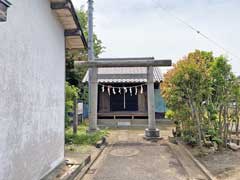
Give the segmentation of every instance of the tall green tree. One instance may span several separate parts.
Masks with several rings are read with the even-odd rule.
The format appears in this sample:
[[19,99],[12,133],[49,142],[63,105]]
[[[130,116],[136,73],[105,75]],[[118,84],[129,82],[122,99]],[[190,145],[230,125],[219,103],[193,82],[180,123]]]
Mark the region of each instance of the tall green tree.
[[[67,51],[66,56],[66,81],[80,89],[79,94],[79,98],[84,101],[86,102],[88,98],[87,99],[88,93],[88,89],[85,85],[81,83],[83,78],[87,71],[87,67],[80,67],[74,68],[74,60],[79,60],[86,61],[87,59],[87,51],[88,50],[84,49],[79,52],[73,51]],[[77,15],[85,37],[86,39],[88,36],[88,21],[87,12],[82,8],[79,10],[77,10]],[[102,41],[98,38],[96,34],[94,32],[94,49],[95,57],[97,57],[103,52],[105,48],[103,45]]]
[[212,102],[214,108],[218,114],[218,124],[216,127],[218,131],[218,135],[220,139],[222,139],[225,146],[226,146],[227,140],[227,136],[229,128],[229,120],[230,122],[229,115],[229,104],[232,104],[233,102],[234,85],[235,77],[232,71],[231,65],[229,64],[227,59],[225,57],[221,56],[216,58],[210,69],[212,80],[212,90],[211,104]]
[[239,136],[239,127],[240,117],[239,119],[240,113],[240,81],[239,77],[237,78],[235,78],[233,86],[233,92],[232,96],[235,107],[234,111],[233,120],[235,122],[235,126],[236,136]]
[[[81,8],[81,9],[77,11],[77,15],[79,19],[84,35],[87,39],[88,35],[88,16],[86,10],[85,12],[83,8]],[[102,41],[100,40],[96,34],[96,33],[93,34],[94,46],[94,53],[95,57],[97,57],[102,53],[104,52],[105,48],[103,45]]]
[[187,141],[192,143],[196,142],[200,146],[210,141],[218,143],[219,147],[226,145],[228,139],[231,134],[229,131],[231,125],[236,124],[236,129],[238,133],[239,119],[240,85],[238,80],[232,72],[231,66],[226,58],[222,56],[214,57],[211,52],[208,52],[196,50],[195,52],[190,53],[184,58],[176,63],[170,71],[166,73],[163,84],[162,83],[163,94],[167,102],[168,107],[173,111],[174,119],[179,123],[175,123],[181,126],[183,136]]
[[[212,54],[207,52],[197,50],[178,62],[178,63],[173,66],[175,67],[165,75],[165,79],[163,85],[163,94],[168,102],[168,106],[175,111],[177,118],[181,118],[180,121],[183,126],[187,126],[188,128],[185,134],[187,133],[189,137],[196,139],[197,142],[201,147],[203,138],[202,132],[203,116],[204,114],[202,113],[203,109],[202,102],[206,101],[210,93],[210,88],[209,86],[210,82],[210,78],[208,68],[213,60]],[[187,118],[189,120],[186,122]],[[181,115],[181,117],[178,116]]]

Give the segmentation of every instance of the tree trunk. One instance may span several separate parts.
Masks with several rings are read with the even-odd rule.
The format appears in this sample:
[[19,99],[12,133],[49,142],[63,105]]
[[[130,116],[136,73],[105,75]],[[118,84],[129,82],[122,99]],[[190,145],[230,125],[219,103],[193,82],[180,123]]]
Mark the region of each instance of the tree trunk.
[[78,98],[74,97],[74,109],[73,124],[73,134],[77,134],[78,119],[77,108],[77,99]]
[[196,106],[194,106],[194,110],[196,118],[197,125],[198,135],[198,142],[200,147],[202,147],[202,141],[201,143],[202,137],[201,124],[199,114],[196,110]]
[[203,123],[201,122],[204,122],[204,111],[203,113],[204,110],[202,106],[200,106],[199,109],[198,113],[199,112],[198,114],[200,115],[198,115],[200,124],[201,135],[202,141],[203,139],[203,144],[206,144],[205,132],[203,131],[202,130],[202,125]]
[[228,146],[227,145],[227,139],[228,129],[228,125],[227,121],[229,120],[227,120],[228,114],[228,108],[225,106],[224,105],[223,118],[224,122],[223,123],[224,130],[223,135],[224,147]]
[[238,103],[236,103],[236,121],[237,119],[236,124],[236,136],[239,136],[239,110]]
[[226,143],[225,139],[226,129],[226,108],[224,105],[223,112],[223,133],[222,137],[224,144],[225,147],[225,141]]
[[223,107],[224,106],[220,105],[219,110],[219,137],[222,138],[222,113]]
[[202,144],[201,139],[202,141],[201,134],[201,128],[199,115],[196,111],[196,107],[194,103],[192,102],[190,98],[189,99],[189,104],[191,108],[192,116],[193,120],[196,119],[196,123],[198,135],[196,136],[198,136],[197,141],[199,146],[202,147]]

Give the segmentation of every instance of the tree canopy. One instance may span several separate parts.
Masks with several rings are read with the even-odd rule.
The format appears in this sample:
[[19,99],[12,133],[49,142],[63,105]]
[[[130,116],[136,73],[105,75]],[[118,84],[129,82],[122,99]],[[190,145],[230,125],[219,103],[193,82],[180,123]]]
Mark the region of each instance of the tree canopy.
[[168,107],[171,111],[170,115],[174,119],[179,131],[178,134],[182,136],[186,141],[192,144],[197,144],[201,146],[209,141],[217,143],[219,145],[225,145],[229,134],[229,126],[235,123],[239,124],[238,111],[237,111],[239,99],[239,83],[233,73],[230,65],[224,56],[214,57],[212,53],[210,52],[196,50],[195,52],[190,53],[185,57],[172,66],[174,67],[165,74],[164,81],[162,85],[163,95],[167,103]]

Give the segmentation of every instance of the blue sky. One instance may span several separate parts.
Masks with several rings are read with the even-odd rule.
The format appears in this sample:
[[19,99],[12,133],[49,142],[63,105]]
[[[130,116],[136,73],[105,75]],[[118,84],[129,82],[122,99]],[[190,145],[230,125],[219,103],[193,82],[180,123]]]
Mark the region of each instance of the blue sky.
[[[100,57],[124,57],[153,56],[157,59],[171,58],[175,62],[187,54],[187,53],[196,49],[211,51],[216,55],[222,54],[228,56],[229,60],[233,67],[233,71],[240,76],[240,58],[235,57],[225,52],[200,36],[160,8],[163,7],[176,16],[184,20],[208,36],[216,41],[230,51],[236,56],[240,57],[240,25],[239,21],[240,17],[240,0],[117,0],[95,0],[94,5],[95,9],[94,16],[95,31],[106,47],[105,51]],[[87,7],[87,0],[72,0],[76,8],[83,6]]]

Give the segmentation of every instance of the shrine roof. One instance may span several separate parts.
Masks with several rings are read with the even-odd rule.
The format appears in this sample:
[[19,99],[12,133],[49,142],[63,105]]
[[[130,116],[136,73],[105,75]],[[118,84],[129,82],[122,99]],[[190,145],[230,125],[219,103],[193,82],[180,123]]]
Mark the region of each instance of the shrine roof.
[[[112,68],[98,68],[98,82],[103,83],[138,83],[147,82],[147,68],[145,67],[117,67]],[[158,67],[154,67],[153,73],[154,75],[154,82],[162,82],[163,78],[163,76],[160,68]],[[87,82],[88,80],[88,70],[82,81],[83,82]]]

